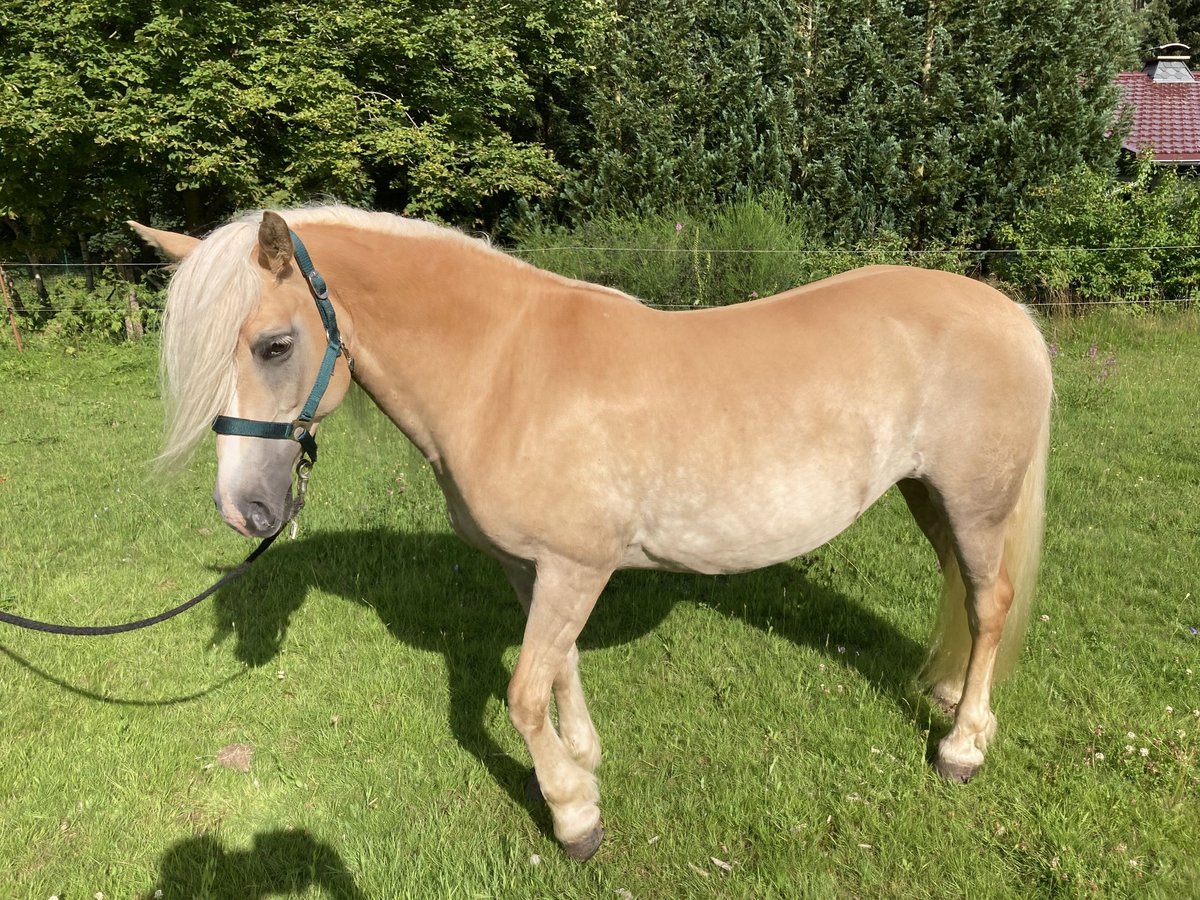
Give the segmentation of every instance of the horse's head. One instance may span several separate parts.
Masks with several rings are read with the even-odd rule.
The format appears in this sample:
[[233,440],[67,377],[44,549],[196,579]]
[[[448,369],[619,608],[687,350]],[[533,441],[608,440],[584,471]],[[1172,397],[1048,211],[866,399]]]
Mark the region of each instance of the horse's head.
[[[326,331],[307,282],[297,266],[288,228],[281,216],[267,211],[259,223],[244,221],[225,226],[203,241],[130,223],[143,238],[173,258],[182,261],[169,289],[163,330],[162,361],[164,388],[170,402],[170,418],[164,462],[183,462],[218,414],[263,423],[294,423],[317,381],[327,344]],[[277,532],[291,512],[291,476],[302,449],[296,441],[219,433],[217,440],[218,468],[213,500],[224,519],[243,535],[265,537]],[[347,364],[339,358],[309,429],[314,433],[320,420],[341,401],[351,381]]]

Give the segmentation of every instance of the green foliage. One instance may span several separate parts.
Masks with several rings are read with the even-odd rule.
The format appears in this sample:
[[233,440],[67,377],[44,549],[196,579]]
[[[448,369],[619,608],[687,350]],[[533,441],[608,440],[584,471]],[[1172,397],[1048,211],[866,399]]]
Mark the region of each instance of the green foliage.
[[1136,24],[1141,58],[1136,63],[1144,62],[1153,48],[1180,40],[1180,26],[1172,16],[1172,3],[1168,0],[1151,0],[1136,13]]
[[[202,233],[239,208],[329,197],[494,230],[549,234],[537,215],[579,224],[591,243],[677,243],[657,266],[592,260],[584,268],[604,280],[627,277],[613,269],[645,268],[631,283],[642,296],[712,303],[817,277],[867,256],[820,259],[812,250],[995,249],[1016,229],[1030,242],[1043,213],[1029,211],[1082,172],[1114,169],[1112,73],[1134,47],[1132,19],[1123,0],[1052,0],[1034,7],[991,0],[873,0],[849,4],[795,4],[777,0],[515,0],[475,0],[450,6],[425,0],[127,2],[14,0],[0,7],[0,223],[0,257],[41,257],[85,244],[101,258],[123,260],[142,251],[122,223],[128,217]],[[788,249],[782,276],[767,259],[699,253],[705,248]],[[1080,297],[1119,289],[1115,272],[1088,277]],[[1172,269],[1163,276],[1173,292],[1191,283]],[[1149,290],[1131,261],[1135,296]],[[1175,2],[1169,12],[1183,24],[1189,5]]]
[[90,0],[69,4],[14,0],[0,11],[5,41],[0,56],[0,218],[9,224],[22,251],[64,247],[78,229],[90,233],[132,215],[185,223],[194,230],[210,227],[236,209],[269,202],[296,202],[327,195],[460,220],[493,222],[515,197],[548,197],[563,174],[544,132],[562,117],[549,103],[576,79],[582,53],[607,22],[601,1],[525,0],[519,4],[475,2],[450,7],[422,0],[280,2],[115,3]]
[[[64,275],[46,278],[46,289],[49,305],[29,308],[26,315],[18,317],[18,325],[24,335],[38,334],[52,342],[69,344],[85,337],[99,337],[111,340],[125,339],[129,328],[137,328],[139,333],[157,328],[165,298],[162,293],[146,284],[134,285],[111,274],[106,273],[97,277],[93,289],[88,291],[83,276]],[[31,280],[16,278],[13,285],[24,296],[32,297],[34,293]],[[131,294],[137,306],[130,304]]]
[[1200,53],[1200,0],[1172,0],[1169,5],[1172,17],[1178,24],[1178,31],[1174,38],[1183,42],[1191,47],[1195,53]]
[[1125,5],[1117,0],[1059,0],[1033,8],[994,0],[795,5],[775,0],[655,0],[648,6],[620,6],[623,17],[584,100],[596,137],[568,194],[584,217],[601,208],[624,212],[710,207],[770,189],[790,192],[824,236],[844,242],[870,240],[876,233],[898,234],[911,246],[984,243],[1014,214],[1027,190],[1082,163],[1103,166],[1112,162],[1117,145],[1108,135],[1115,96],[1110,81],[1130,37]]
[[879,263],[906,263],[968,272],[975,255],[950,249],[919,254],[906,251],[900,238],[878,234],[868,243],[840,246],[828,243],[797,206],[778,193],[749,199],[701,215],[687,212],[621,216],[614,214],[597,216],[570,229],[529,228],[519,234],[516,252],[532,263],[572,277],[616,287],[652,304],[667,306],[699,306],[724,305],[771,294],[860,266]]
[[1168,43],[1181,42],[1191,47],[1195,53],[1200,53],[1200,0],[1151,0],[1137,10],[1134,18],[1141,57],[1133,61],[1134,66],[1140,64],[1152,48]]
[[1193,248],[1200,243],[1200,184],[1171,170],[1156,170],[1148,160],[1137,164],[1132,180],[1119,180],[1082,167],[1066,176],[1057,176],[1031,193],[1028,202],[1011,225],[1002,229],[1003,236],[1017,252],[998,263],[997,272],[1032,299],[1060,306],[1078,302],[1125,300],[1143,302],[1191,297],[1200,285],[1200,257]]
[[681,207],[704,208],[770,190],[787,191],[793,172],[792,149],[801,137],[792,73],[793,61],[802,51],[790,6],[777,0],[652,0],[647,4],[617,3],[621,24],[600,51],[596,75],[588,84],[584,101],[594,137],[567,195],[574,209],[586,217],[598,210],[649,212]]

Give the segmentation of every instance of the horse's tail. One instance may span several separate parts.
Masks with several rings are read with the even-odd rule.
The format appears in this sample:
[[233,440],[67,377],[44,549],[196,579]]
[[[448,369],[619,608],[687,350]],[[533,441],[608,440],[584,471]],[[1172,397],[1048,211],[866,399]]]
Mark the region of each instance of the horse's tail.
[[[1017,503],[1009,518],[1003,553],[1003,561],[1014,590],[1013,600],[1006,619],[997,655],[994,673],[997,678],[1007,675],[1015,666],[1030,613],[1038,575],[1044,529],[1046,470],[1049,445],[1049,410],[1036,439],[1033,457],[1026,471]],[[972,644],[966,613],[966,588],[954,553],[949,553],[944,569],[940,608],[930,648],[930,655],[921,679],[931,686],[962,685]]]

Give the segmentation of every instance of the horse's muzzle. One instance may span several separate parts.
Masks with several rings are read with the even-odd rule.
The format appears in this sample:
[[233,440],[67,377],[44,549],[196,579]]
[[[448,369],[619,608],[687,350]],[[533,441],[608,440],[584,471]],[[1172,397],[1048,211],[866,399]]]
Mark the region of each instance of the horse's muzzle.
[[266,538],[278,532],[289,520],[293,505],[290,489],[277,503],[270,503],[257,499],[233,499],[223,498],[219,489],[214,492],[213,500],[223,519],[240,534],[249,537]]

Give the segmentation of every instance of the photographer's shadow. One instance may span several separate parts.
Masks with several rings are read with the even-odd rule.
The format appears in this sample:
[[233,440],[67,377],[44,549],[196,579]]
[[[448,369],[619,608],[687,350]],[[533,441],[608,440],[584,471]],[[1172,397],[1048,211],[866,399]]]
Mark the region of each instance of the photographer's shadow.
[[145,897],[205,898],[209,900],[251,900],[282,895],[297,896],[317,886],[329,900],[367,900],[335,850],[304,831],[281,831],[256,834],[251,849],[244,851],[227,851],[215,836],[201,835],[178,842],[166,852],[160,865],[156,885]]
[[[525,618],[498,564],[448,534],[404,533],[380,529],[316,534],[296,541],[281,541],[239,580],[216,596],[217,641],[235,637],[237,658],[252,666],[266,665],[280,652],[290,622],[312,588],[372,607],[392,635],[412,648],[444,654],[449,683],[448,723],[459,745],[475,756],[518,804],[524,804],[523,786],[529,770],[503,750],[489,733],[485,707],[491,698],[504,699],[510,674],[503,660],[506,651],[520,643]],[[872,610],[805,577],[802,566],[777,566],[728,578],[631,571],[618,572],[604,592],[578,642],[582,651],[632,642],[654,631],[677,601],[700,602],[722,614],[829,654],[835,662],[855,669],[918,720],[929,718],[929,707],[914,685],[914,676],[924,659],[924,649]]]

